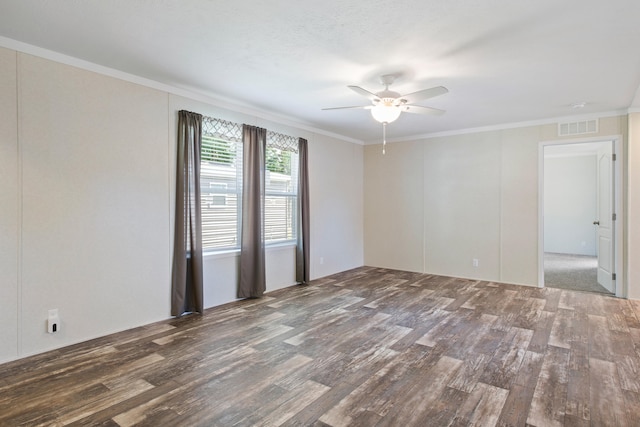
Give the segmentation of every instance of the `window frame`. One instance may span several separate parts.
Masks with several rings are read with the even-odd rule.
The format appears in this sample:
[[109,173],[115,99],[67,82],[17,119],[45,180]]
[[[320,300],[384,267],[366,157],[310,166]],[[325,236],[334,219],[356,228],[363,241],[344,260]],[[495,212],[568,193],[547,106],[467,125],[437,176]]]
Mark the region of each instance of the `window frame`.
[[[296,241],[297,225],[297,211],[299,160],[298,153],[292,151],[289,157],[289,175],[268,170],[266,164],[267,162],[265,158],[265,202],[264,209],[265,215],[264,230],[265,245],[274,245],[287,243]],[[284,228],[286,237],[282,238],[268,239],[267,233],[269,233],[267,217],[267,198],[275,199],[280,198],[284,200],[284,210],[290,210],[291,216],[285,215],[284,224],[278,224],[280,228]],[[273,174],[289,177],[289,186],[288,191],[269,190],[269,185],[266,183],[270,181]],[[267,141],[267,147],[273,149],[277,149],[281,152],[286,151],[277,147],[270,147]]]

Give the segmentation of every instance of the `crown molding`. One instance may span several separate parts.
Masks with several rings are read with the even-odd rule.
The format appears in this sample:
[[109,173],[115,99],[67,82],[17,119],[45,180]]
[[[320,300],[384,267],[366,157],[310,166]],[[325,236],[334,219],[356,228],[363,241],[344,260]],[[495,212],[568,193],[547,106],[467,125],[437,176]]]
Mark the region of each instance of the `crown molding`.
[[[621,110],[615,110],[589,114],[561,116],[529,121],[506,123],[495,125],[461,129],[415,135],[411,136],[387,139],[387,143],[414,141],[433,138],[486,132],[512,129],[552,124],[569,121],[578,121],[619,116],[631,113],[633,109],[625,109]],[[369,145],[380,144],[379,140],[367,140],[364,145]],[[640,108],[635,108],[639,113]]]
[[194,89],[181,88],[101,65],[37,46],[0,36],[0,46],[22,53],[38,57],[78,68],[161,91],[230,110],[277,123],[356,144],[363,145],[364,141],[327,131],[316,127],[308,123],[302,122],[296,118],[289,116],[277,114],[263,110],[225,98],[216,94]]

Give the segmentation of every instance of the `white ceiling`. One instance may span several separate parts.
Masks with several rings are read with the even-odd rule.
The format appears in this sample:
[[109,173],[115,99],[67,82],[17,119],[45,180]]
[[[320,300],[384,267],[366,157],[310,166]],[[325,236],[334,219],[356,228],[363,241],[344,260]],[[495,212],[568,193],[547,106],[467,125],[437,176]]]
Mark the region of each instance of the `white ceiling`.
[[[356,84],[374,92],[382,89],[378,82],[381,74],[402,73],[391,89],[404,93],[444,84],[451,92],[421,104],[448,110],[442,117],[405,114],[388,127],[388,139],[559,117],[625,110],[632,106],[640,83],[640,0],[277,0],[55,0],[0,0],[0,36],[178,87],[273,114],[287,116],[303,124],[363,141],[376,142],[381,138],[381,127],[366,110],[320,111],[323,107],[366,105],[368,101],[345,87]],[[586,107],[576,110],[569,105],[586,101]]]

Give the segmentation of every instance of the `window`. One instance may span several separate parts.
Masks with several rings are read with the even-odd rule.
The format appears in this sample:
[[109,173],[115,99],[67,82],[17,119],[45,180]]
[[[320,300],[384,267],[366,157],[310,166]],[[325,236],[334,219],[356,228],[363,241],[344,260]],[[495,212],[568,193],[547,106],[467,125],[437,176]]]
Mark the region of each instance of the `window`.
[[239,203],[241,192],[239,175],[241,158],[241,144],[203,135],[202,140],[201,165],[200,177],[203,248],[210,249],[239,247],[239,239],[238,220],[240,212]]
[[277,147],[270,143],[268,137],[265,157],[266,165],[264,210],[265,214],[265,242],[270,243],[291,240],[295,239],[297,198],[298,153]]
[[[242,125],[204,116],[203,121],[201,159],[201,201],[203,249],[211,250],[236,249],[240,247],[241,202],[242,198]],[[265,158],[265,198],[264,202],[265,220],[265,244],[279,243],[294,240],[296,227],[298,161],[297,138],[268,131]]]

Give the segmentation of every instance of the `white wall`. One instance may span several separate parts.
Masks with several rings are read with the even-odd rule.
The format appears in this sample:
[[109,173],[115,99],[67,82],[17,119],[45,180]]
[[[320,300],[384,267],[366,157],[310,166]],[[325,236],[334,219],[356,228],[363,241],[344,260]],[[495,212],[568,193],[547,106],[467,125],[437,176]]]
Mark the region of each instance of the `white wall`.
[[[22,179],[20,191],[22,199],[20,308],[20,354],[32,354],[47,349],[166,318],[170,306],[166,296],[170,288],[169,212],[168,173],[167,96],[161,92],[21,53],[19,57],[19,138]],[[61,320],[61,331],[54,335],[46,334],[44,321],[51,308],[58,308]]]
[[0,362],[15,357],[18,350],[18,281],[19,267],[18,263],[19,231],[19,174],[18,165],[17,110],[16,52],[6,49],[0,48],[0,308],[0,325],[4,325],[0,330]]
[[310,220],[311,245],[310,249],[311,267],[311,279],[318,278],[364,265],[363,244],[363,191],[364,174],[363,169],[363,147],[355,144],[349,144],[321,135],[310,135],[309,144],[309,153],[310,209],[312,214]]
[[[499,272],[500,246],[500,154],[500,138],[493,133],[462,135],[455,138],[436,138],[424,146],[425,200],[425,271],[448,276],[470,277],[493,280]],[[472,259],[478,259],[478,268],[472,265]]]
[[538,183],[537,179],[538,173],[538,146],[541,130],[537,127],[520,128],[504,130],[500,132],[502,142],[500,152],[501,161],[500,168],[500,188],[501,192],[500,205],[500,268],[499,277],[503,282],[529,285],[537,284],[538,266],[538,248],[537,244],[538,234]]
[[[538,286],[538,159],[540,142],[567,139],[558,137],[556,124],[517,128],[429,138],[408,142],[393,143],[387,146],[387,154],[383,156],[379,145],[365,147],[365,264],[453,276]],[[626,135],[626,117],[600,118],[597,136]],[[473,267],[472,259],[478,259],[478,267]],[[629,286],[640,288],[640,283]]]
[[[512,283],[533,284],[537,276],[536,266],[537,252],[530,244],[537,234],[537,199],[523,196],[520,186],[537,194],[537,182],[529,183],[530,176],[537,173],[537,152],[538,130],[526,129],[499,131],[433,138],[427,140],[389,144],[385,156],[378,145],[365,147],[365,264],[452,276],[507,281]],[[473,267],[473,259],[478,259],[478,267]],[[517,138],[517,143],[509,137]]]
[[[262,126],[309,140],[311,211],[311,273],[312,279],[363,265],[363,153],[362,146],[180,96],[171,93],[6,49],[0,49],[0,278],[0,363],[170,317],[170,283],[172,247],[177,111],[183,108],[225,119]],[[204,257],[205,307],[210,307],[236,299],[237,253]],[[295,246],[289,245],[267,250],[267,291],[295,284]],[[46,333],[47,310],[58,308],[62,330],[52,335]],[[319,253],[325,256],[320,265]]]
[[593,222],[597,217],[596,195],[597,181],[597,171],[596,154],[590,155],[551,157],[545,156],[544,165],[544,252],[596,256],[596,232]]
[[370,265],[419,272],[423,271],[423,222],[424,218],[423,145],[411,142],[389,145],[384,156],[380,145],[372,145],[365,147],[365,231],[365,264]]

